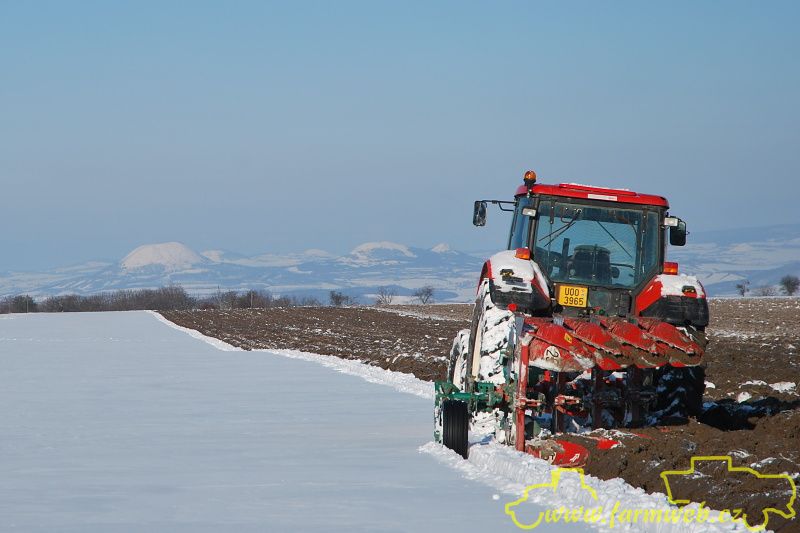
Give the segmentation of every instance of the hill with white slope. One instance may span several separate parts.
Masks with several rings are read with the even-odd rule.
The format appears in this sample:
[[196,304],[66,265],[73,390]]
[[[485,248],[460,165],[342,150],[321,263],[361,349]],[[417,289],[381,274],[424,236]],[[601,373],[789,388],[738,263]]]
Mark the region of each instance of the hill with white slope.
[[163,269],[167,271],[177,271],[186,269],[198,264],[205,263],[205,259],[185,245],[178,242],[169,242],[165,243],[144,245],[137,248],[120,261],[121,268],[128,271],[154,267]]
[[379,242],[370,242],[362,244],[353,249],[348,256],[341,258],[342,262],[349,262],[355,264],[372,264],[384,262],[390,262],[397,263],[408,258],[414,258],[417,256],[406,246],[401,244],[385,241]]
[[[397,303],[409,300],[416,289],[428,285],[435,287],[435,300],[468,302],[473,299],[476,281],[483,259],[494,252],[464,253],[442,243],[428,249],[385,241],[363,243],[344,256],[314,249],[290,254],[267,253],[248,256],[229,251],[211,250],[199,254],[184,244],[173,242],[139,246],[118,263],[98,262],[34,273],[0,272],[0,296],[27,293],[36,296],[71,293],[88,294],[117,289],[151,288],[178,283],[191,293],[210,294],[220,290],[268,290],[281,295],[312,296],[326,303],[329,291],[336,290],[370,304],[381,287],[389,287],[397,293]],[[681,273],[698,275],[711,296],[736,294],[735,285],[747,278],[752,288],[775,284],[786,274],[800,275],[800,224],[691,234],[686,247],[669,249],[668,260],[679,261]]]

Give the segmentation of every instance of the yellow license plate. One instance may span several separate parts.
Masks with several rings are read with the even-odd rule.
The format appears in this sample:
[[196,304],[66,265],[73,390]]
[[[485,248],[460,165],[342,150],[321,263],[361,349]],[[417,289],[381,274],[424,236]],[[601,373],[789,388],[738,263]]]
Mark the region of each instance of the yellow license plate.
[[565,285],[559,286],[558,299],[558,303],[563,306],[580,307],[587,307],[588,303],[588,289],[585,287]]

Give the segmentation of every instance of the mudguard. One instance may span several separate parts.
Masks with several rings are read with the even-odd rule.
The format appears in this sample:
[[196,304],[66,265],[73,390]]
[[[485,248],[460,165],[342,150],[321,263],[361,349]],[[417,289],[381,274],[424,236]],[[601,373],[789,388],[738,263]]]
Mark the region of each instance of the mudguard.
[[492,302],[497,306],[507,310],[511,304],[521,310],[527,310],[538,314],[551,308],[551,299],[546,279],[538,265],[533,260],[517,257],[516,250],[506,250],[493,255],[484,264],[479,282],[479,288],[484,280],[488,278]]

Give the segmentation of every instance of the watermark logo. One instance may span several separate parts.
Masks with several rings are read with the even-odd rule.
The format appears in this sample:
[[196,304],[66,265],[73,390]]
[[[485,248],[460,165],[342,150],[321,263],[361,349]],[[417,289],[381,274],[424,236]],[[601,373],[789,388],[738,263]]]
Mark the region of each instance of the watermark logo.
[[771,512],[787,519],[792,519],[795,515],[794,503],[797,495],[796,485],[792,477],[787,474],[763,474],[749,467],[739,467],[733,466],[731,456],[693,456],[688,470],[681,470],[664,471],[660,475],[665,484],[669,501],[673,504],[678,505],[688,504],[691,500],[680,497],[679,492],[670,482],[670,478],[674,479],[694,475],[696,471],[697,463],[703,461],[723,462],[729,472],[750,474],[757,479],[773,480],[777,493],[785,493],[790,494],[789,499],[782,508],[772,507],[764,508],[761,513],[761,519],[750,517],[739,509],[722,511],[729,513],[733,518],[733,522],[742,521],[750,531],[758,531],[766,529]]
[[521,521],[517,515],[516,507],[529,499],[531,490],[551,489],[554,494],[557,492],[561,478],[563,472],[574,472],[579,476],[581,489],[585,490],[591,497],[594,502],[598,500],[595,489],[585,484],[583,468],[559,468],[551,471],[551,479],[549,483],[537,484],[526,487],[521,498],[505,505],[505,513],[509,515],[517,527],[527,530],[536,529],[542,522],[551,523],[556,522],[573,523],[577,522],[594,523],[602,520],[602,505],[588,508],[580,507],[568,509],[564,506],[557,509],[549,509],[543,512],[539,512],[538,516],[534,522],[528,523]]
[[[519,529],[532,530],[543,524],[572,524],[576,523],[602,524],[608,527],[639,525],[646,528],[652,524],[668,524],[741,523],[753,532],[766,529],[771,514],[776,514],[791,520],[795,515],[796,486],[792,477],[787,474],[762,474],[751,468],[733,466],[731,456],[696,456],[691,458],[689,470],[662,471],[661,476],[665,483],[670,506],[639,508],[628,506],[621,500],[607,500],[604,504],[599,502],[597,491],[585,482],[583,468],[557,468],[551,471],[550,482],[527,486],[520,498],[505,505],[505,512]],[[728,472],[745,473],[761,480],[767,479],[775,483],[776,493],[790,494],[784,507],[765,508],[758,523],[740,509],[711,510],[702,502],[690,506],[690,499],[681,497],[677,482],[679,478],[696,475],[696,466],[699,461],[723,461]],[[562,477],[571,479],[569,488],[562,493],[573,501],[583,501],[586,505],[568,507],[564,505],[546,510],[537,510],[535,518],[527,520],[524,516],[534,508],[518,506],[530,499],[533,491],[550,491],[554,496],[562,485]],[[576,474],[579,485],[574,483]]]

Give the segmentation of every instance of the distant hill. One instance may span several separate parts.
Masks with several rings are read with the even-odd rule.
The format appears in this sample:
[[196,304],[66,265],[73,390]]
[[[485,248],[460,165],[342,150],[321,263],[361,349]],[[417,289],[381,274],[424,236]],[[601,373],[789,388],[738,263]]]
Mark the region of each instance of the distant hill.
[[[321,250],[311,250],[290,254],[262,254],[250,257],[224,250],[211,250],[198,253],[182,243],[175,242],[143,245],[135,249],[118,263],[96,262],[39,272],[0,272],[0,296],[26,293],[36,296],[72,293],[87,294],[120,289],[151,288],[178,283],[191,293],[207,294],[222,290],[264,289],[279,295],[314,296],[325,302],[329,291],[337,290],[366,302],[371,302],[381,287],[390,287],[398,294],[397,303],[409,299],[415,289],[427,285],[435,287],[435,301],[472,301],[482,260],[492,252],[470,253],[455,250],[443,243],[428,249],[384,241],[365,243],[340,256]],[[786,274],[800,275],[800,224],[691,233],[686,247],[669,249],[669,260],[679,261],[681,272],[698,275],[711,296],[736,294],[735,285],[746,278],[752,287],[774,285]]]
[[482,261],[474,256],[452,250],[446,244],[440,244],[431,249],[416,248],[390,242],[372,242],[359,245],[348,254],[339,256],[320,250],[312,250],[291,254],[263,254],[250,257],[219,250],[197,253],[184,244],[174,242],[139,246],[117,264],[98,262],[41,272],[0,272],[0,295],[27,293],[37,296],[72,293],[87,294],[120,289],[151,288],[177,283],[191,293],[208,294],[221,290],[264,289],[280,295],[315,296],[326,303],[330,290],[337,290],[365,302],[371,302],[381,287],[389,287],[397,293],[397,302],[409,299],[414,290],[427,285],[434,286],[436,301],[469,301],[474,293],[476,280]]
[[670,258],[679,262],[681,271],[697,275],[705,285],[711,295],[728,295],[736,293],[735,285],[745,279],[749,281],[752,288],[768,285],[776,285],[780,278],[788,274],[800,276],[800,224],[761,227],[690,233],[686,247],[680,248],[671,248],[668,254]]

